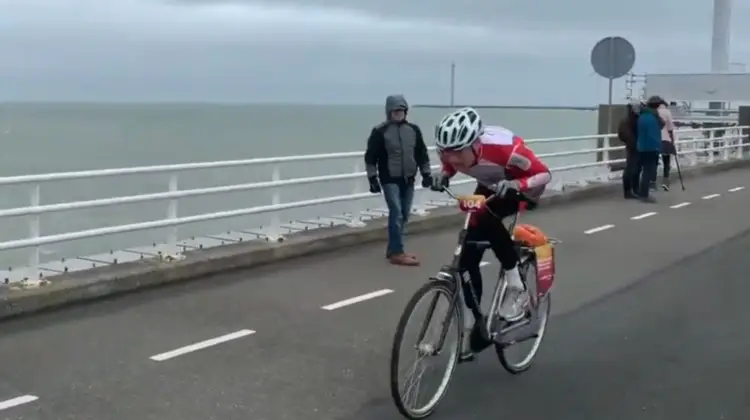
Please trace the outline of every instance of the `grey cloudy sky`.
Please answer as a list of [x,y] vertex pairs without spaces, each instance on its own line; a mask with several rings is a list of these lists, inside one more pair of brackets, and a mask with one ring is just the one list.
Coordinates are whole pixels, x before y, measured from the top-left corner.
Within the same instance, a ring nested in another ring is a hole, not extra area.
[[[592,0],[464,0],[460,1],[408,0],[0,0],[0,52],[0,100],[159,100],[340,103],[380,103],[386,93],[404,92],[413,103],[445,103],[448,99],[450,61],[457,62],[457,102],[480,104],[588,105],[606,100],[607,82],[594,75],[589,62],[590,48],[602,36],[617,35],[631,39],[638,53],[636,72],[700,72],[709,70],[712,1],[634,0],[623,2]],[[733,16],[732,61],[750,62],[750,32],[742,32],[740,22],[750,21],[750,1],[734,1]],[[624,81],[615,82],[621,92]]]

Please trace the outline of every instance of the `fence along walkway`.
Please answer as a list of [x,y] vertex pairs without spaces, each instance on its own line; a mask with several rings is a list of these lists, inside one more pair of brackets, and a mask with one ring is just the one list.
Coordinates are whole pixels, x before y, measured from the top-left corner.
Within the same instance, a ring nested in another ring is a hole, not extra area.
[[[292,162],[306,162],[351,158],[361,162],[363,151],[351,152],[167,165],[0,177],[0,186],[26,184],[30,191],[30,206],[0,210],[0,218],[28,216],[28,238],[0,242],[0,251],[29,248],[28,267],[11,267],[3,273],[5,283],[44,277],[98,266],[150,258],[180,258],[183,251],[251,240],[281,241],[287,235],[299,231],[344,224],[353,228],[365,226],[365,222],[385,216],[387,210],[362,208],[340,215],[323,215],[282,225],[281,213],[286,210],[331,203],[356,202],[374,197],[368,192],[359,192],[359,186],[366,175],[358,162],[353,172],[282,180],[280,166]],[[169,190],[164,192],[41,205],[41,185],[46,182],[155,173],[169,173]],[[57,234],[43,235],[40,228],[40,215],[50,213],[155,201],[168,201],[164,219],[101,227]],[[739,159],[744,157],[743,133],[747,126],[736,126],[729,129],[725,128],[678,130],[678,152],[684,165],[694,165],[700,162],[711,163],[715,160]],[[55,261],[40,262],[40,248],[45,245],[128,232],[151,230],[159,228],[170,228],[165,243]],[[179,190],[179,174],[184,171],[248,166],[271,165],[271,181],[249,183],[183,190]],[[179,216],[179,199],[272,188],[271,204],[186,216]],[[266,213],[270,213],[267,226],[258,228],[179,241],[178,226],[193,223]],[[603,153],[603,160],[552,167],[552,171],[557,174],[584,168],[600,168],[586,178],[577,180],[578,185],[592,181],[607,181],[619,177],[619,173],[612,172],[606,167],[625,160],[608,158],[611,151],[622,150],[623,146],[591,148],[539,154],[542,159]],[[299,201],[281,202],[281,189],[286,186],[315,184],[342,180],[355,180],[353,192]],[[450,200],[428,198],[423,194],[416,194],[414,213],[424,215],[432,209],[452,204]],[[603,139],[605,145],[615,134],[527,140],[532,145]],[[454,185],[471,184],[473,179],[457,179]],[[559,182],[552,186],[552,190],[559,190],[565,186]]]

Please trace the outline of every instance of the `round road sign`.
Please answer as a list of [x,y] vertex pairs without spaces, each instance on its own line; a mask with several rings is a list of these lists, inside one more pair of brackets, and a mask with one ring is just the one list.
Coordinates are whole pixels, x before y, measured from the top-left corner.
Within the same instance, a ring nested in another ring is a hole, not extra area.
[[591,52],[591,63],[596,73],[605,78],[612,79],[617,79],[627,74],[632,68],[635,62],[635,50],[632,44],[622,37],[606,37],[597,42]]

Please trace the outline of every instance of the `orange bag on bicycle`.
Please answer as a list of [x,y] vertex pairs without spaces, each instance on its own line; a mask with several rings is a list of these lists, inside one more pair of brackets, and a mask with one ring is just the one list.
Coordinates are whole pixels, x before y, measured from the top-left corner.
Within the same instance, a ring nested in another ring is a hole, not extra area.
[[520,224],[515,227],[513,234],[515,239],[520,242],[525,246],[534,248],[548,244],[549,241],[547,236],[537,227],[529,224]]

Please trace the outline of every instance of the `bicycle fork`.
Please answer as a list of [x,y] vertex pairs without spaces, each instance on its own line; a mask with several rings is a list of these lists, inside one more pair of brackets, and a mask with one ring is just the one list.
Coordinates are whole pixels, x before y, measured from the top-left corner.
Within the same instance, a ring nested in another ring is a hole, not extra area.
[[[451,274],[441,270],[433,280],[442,280],[453,281],[453,287],[458,288],[452,295],[448,310],[445,315],[442,324],[441,333],[437,344],[431,352],[435,356],[441,352],[450,327],[450,322],[454,312],[457,310],[457,305],[461,304],[462,292],[461,279],[458,273]],[[417,346],[419,346],[425,336],[435,311],[439,295],[435,295],[432,299],[429,307],[427,316],[418,335]],[[461,324],[462,318],[464,314],[460,312],[459,319],[459,324]],[[464,325],[457,325],[457,328],[462,329]]]

